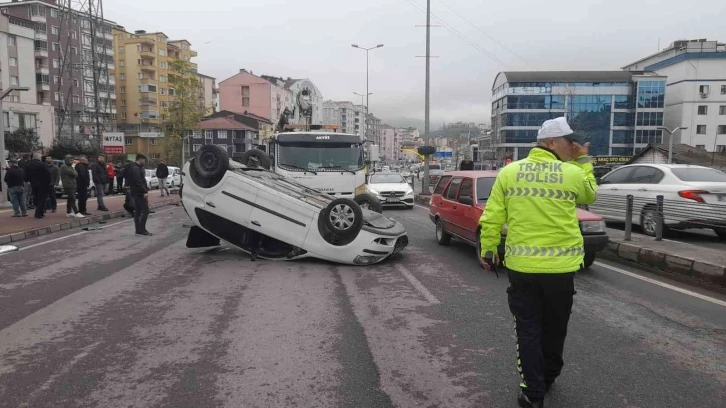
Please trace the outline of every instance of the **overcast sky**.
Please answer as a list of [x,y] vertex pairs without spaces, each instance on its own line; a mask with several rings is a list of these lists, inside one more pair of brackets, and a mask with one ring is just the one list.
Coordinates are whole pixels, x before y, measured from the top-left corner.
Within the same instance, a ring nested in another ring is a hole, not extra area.
[[[217,78],[218,82],[245,68],[255,73],[297,78],[307,77],[317,85],[325,99],[360,101],[352,92],[365,93],[365,51],[350,48],[353,42],[365,47],[383,43],[385,47],[370,52],[370,111],[383,119],[409,118],[422,120],[424,116],[425,59],[415,57],[425,54],[425,28],[414,26],[425,24],[425,0],[213,0],[199,1],[177,0],[106,0],[104,4],[106,18],[121,24],[128,30],[164,31],[172,39],[187,38],[199,52],[197,59],[200,72]],[[661,48],[678,39],[704,38],[726,41],[726,7],[722,0],[609,0],[605,1],[561,0],[488,1],[474,0],[431,0],[434,24],[444,24],[431,30],[432,55],[438,56],[431,63],[431,101],[432,127],[437,127],[444,121],[489,122],[491,86],[496,74],[504,70],[612,70],[657,51],[659,37]]]

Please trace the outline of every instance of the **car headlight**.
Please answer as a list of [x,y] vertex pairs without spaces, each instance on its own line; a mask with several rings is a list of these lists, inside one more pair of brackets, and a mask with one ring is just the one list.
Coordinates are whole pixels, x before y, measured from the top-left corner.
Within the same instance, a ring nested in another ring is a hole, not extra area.
[[602,233],[606,231],[606,226],[604,221],[581,221],[580,224],[580,228],[582,233]]
[[414,193],[413,189],[410,188],[410,187],[406,190],[405,194],[406,196],[413,195]]

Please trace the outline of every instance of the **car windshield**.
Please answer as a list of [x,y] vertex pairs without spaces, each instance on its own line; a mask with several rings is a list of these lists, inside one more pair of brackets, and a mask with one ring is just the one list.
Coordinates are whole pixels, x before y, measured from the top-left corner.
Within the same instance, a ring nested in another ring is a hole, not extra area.
[[709,168],[673,168],[672,171],[675,176],[682,181],[687,182],[726,182],[726,174],[717,170]]
[[377,174],[371,176],[369,182],[371,184],[394,183],[406,183],[402,176],[398,174]]
[[277,145],[278,165],[287,170],[304,169],[315,171],[333,171],[339,169],[354,171],[362,169],[364,165],[363,160],[363,152],[360,144],[356,143],[352,144],[311,142],[295,142],[291,143],[281,143]]
[[477,179],[477,184],[476,188],[477,194],[477,203],[485,203],[488,199],[490,195],[493,186],[496,179],[495,177],[483,177]]

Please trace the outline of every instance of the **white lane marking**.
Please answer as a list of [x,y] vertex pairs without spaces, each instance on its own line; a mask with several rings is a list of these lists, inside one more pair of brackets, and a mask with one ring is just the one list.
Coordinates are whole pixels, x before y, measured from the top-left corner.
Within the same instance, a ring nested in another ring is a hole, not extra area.
[[402,274],[411,284],[429,303],[434,304],[438,304],[442,303],[419,281],[401,264],[397,264],[396,267]]
[[695,292],[672,285],[650,278],[612,266],[599,262],[595,262],[595,265],[644,281],[650,283],[684,294],[722,306],[726,306],[726,302]]
[[83,352],[77,355],[70,361],[58,372],[50,376],[48,380],[39,388],[31,393],[26,402],[22,403],[19,407],[27,407],[41,394],[49,389],[58,378],[66,374],[79,362],[91,353],[94,349],[100,345],[100,342],[96,342],[86,347]]
[[[55,242],[63,240],[80,235],[90,232],[91,231],[82,231],[77,233],[61,237],[31,245],[24,247],[19,248],[17,252],[30,249],[36,247],[49,244]],[[107,226],[112,226],[133,221],[133,218],[119,222],[115,222]],[[165,212],[173,210],[175,208],[170,208],[162,211],[158,211],[154,214],[159,214]]]

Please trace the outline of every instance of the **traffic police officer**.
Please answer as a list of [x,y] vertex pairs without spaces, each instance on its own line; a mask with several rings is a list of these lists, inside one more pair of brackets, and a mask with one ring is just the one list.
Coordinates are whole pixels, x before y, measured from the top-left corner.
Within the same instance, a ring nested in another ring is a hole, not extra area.
[[507,165],[498,175],[480,222],[482,257],[488,270],[494,268],[499,262],[497,249],[500,243],[503,224],[507,223],[504,263],[509,272],[508,304],[514,317],[517,340],[517,366],[521,379],[518,401],[521,407],[542,407],[545,394],[560,373],[564,363],[562,357],[574,292],[574,273],[583,267],[584,248],[575,206],[595,202],[597,187],[589,154],[589,143],[583,143],[583,137],[574,133],[563,116],[544,122],[538,133],[537,144],[526,158]]

